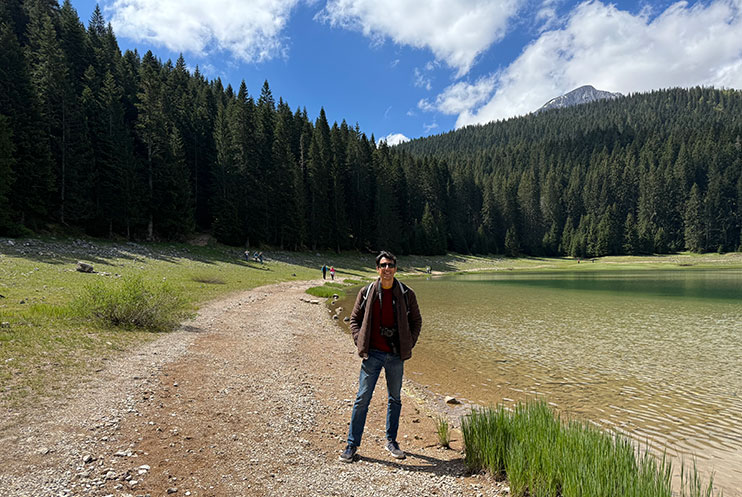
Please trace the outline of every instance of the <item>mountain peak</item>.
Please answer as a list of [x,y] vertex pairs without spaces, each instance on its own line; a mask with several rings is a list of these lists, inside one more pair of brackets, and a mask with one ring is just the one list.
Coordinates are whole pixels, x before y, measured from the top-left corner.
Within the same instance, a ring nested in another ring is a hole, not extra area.
[[595,89],[592,85],[584,85],[549,101],[536,111],[536,113],[551,109],[564,108],[599,100],[610,99],[614,99],[623,96],[621,93],[616,93],[605,91]]

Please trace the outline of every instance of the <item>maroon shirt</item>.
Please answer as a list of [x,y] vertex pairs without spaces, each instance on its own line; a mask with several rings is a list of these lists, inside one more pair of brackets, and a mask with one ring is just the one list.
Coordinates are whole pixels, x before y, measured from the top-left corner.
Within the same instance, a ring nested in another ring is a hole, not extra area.
[[391,353],[392,351],[387,342],[385,337],[381,336],[380,331],[381,326],[388,327],[395,327],[395,323],[393,302],[393,295],[392,288],[382,290],[381,306],[378,298],[374,300],[372,312],[371,335],[371,339],[370,348],[376,349],[384,352]]

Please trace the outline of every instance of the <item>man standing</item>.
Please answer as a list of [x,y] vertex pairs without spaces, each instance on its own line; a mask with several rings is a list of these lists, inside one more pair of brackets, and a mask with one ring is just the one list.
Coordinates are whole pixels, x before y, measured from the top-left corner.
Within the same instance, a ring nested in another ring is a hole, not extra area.
[[346,448],[339,458],[344,462],[352,462],[360,445],[369,406],[376,383],[383,367],[387,383],[388,401],[386,423],[386,448],[396,459],[404,459],[405,455],[397,443],[397,435],[401,410],[401,391],[404,361],[410,358],[420,333],[422,320],[415,294],[411,289],[396,279],[396,256],[383,250],[376,258],[376,267],[379,278],[359,291],[350,319],[350,327],[359,355],[363,360],[361,367],[357,397],[353,406]]

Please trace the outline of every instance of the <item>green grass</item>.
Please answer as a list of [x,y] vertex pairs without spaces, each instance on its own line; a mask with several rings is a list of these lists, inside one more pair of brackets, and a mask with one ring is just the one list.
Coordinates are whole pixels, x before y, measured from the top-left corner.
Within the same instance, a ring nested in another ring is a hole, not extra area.
[[436,425],[436,432],[438,440],[439,445],[445,448],[449,448],[451,439],[450,426],[448,420],[443,416],[438,416],[435,421]]
[[307,293],[313,296],[323,298],[330,298],[336,294],[342,297],[345,295],[343,291],[336,288],[325,286],[317,286],[306,289],[306,293]]
[[330,298],[337,294],[339,298],[343,298],[346,294],[345,289],[352,285],[353,283],[347,282],[326,282],[321,286],[310,287],[306,292],[311,295],[322,298]]
[[150,331],[172,331],[185,319],[192,316],[188,303],[182,293],[166,282],[146,282],[140,275],[112,281],[97,281],[86,285],[81,293],[75,297],[71,305],[72,309],[83,318],[91,318],[99,320],[104,326],[112,326],[127,329],[138,329]]
[[[264,265],[241,260],[241,250],[224,246],[198,247],[182,244],[134,244],[82,240],[0,239],[0,324],[0,369],[0,406],[32,405],[43,397],[63,394],[65,385],[86,381],[109,361],[158,336],[149,330],[172,328],[184,315],[178,311],[197,309],[199,304],[239,291],[287,280],[307,280],[317,277],[318,270],[285,260],[268,259]],[[150,306],[128,305],[129,309],[140,313],[140,317],[125,326],[126,318],[115,317],[129,304],[148,300],[147,295],[154,296]],[[78,260],[92,264],[96,273],[88,274],[75,271]],[[93,319],[76,304],[87,298],[89,302],[83,307],[100,315],[102,319]],[[139,289],[134,285],[125,290],[118,285],[137,280],[143,283]],[[106,318],[99,305],[117,310]],[[289,260],[294,254],[278,254]],[[148,321],[151,325],[137,326]]]
[[[612,496],[635,497],[672,497],[673,493],[671,484],[672,466],[665,457],[658,459],[646,450],[635,449],[629,440],[619,434],[611,435],[591,425],[574,421],[563,423],[542,401],[516,405],[512,412],[504,407],[474,410],[462,420],[466,464],[473,470],[486,470],[499,477],[508,477],[512,495],[536,497],[597,497]],[[694,466],[692,473],[686,473],[681,482],[681,495],[691,497],[712,496],[713,492],[712,482],[703,484]]]

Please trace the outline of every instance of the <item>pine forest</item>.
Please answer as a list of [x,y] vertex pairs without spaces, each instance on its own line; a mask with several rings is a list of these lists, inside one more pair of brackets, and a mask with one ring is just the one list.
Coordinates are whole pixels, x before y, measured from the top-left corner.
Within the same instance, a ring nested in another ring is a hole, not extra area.
[[244,80],[237,89],[189,70],[184,58],[163,62],[152,52],[120,51],[114,32],[97,8],[85,28],[68,0],[4,0],[0,5],[0,236],[16,236],[45,232],[49,227],[111,239],[178,240],[205,231],[227,245],[295,250],[372,250],[384,248],[403,254],[482,253],[514,255],[591,257],[619,254],[725,251],[742,251],[742,91],[710,88],[666,89],[470,127],[389,147],[344,121],[330,124],[324,110],[311,119],[306,110],[274,97],[266,80],[258,96],[249,94]]

